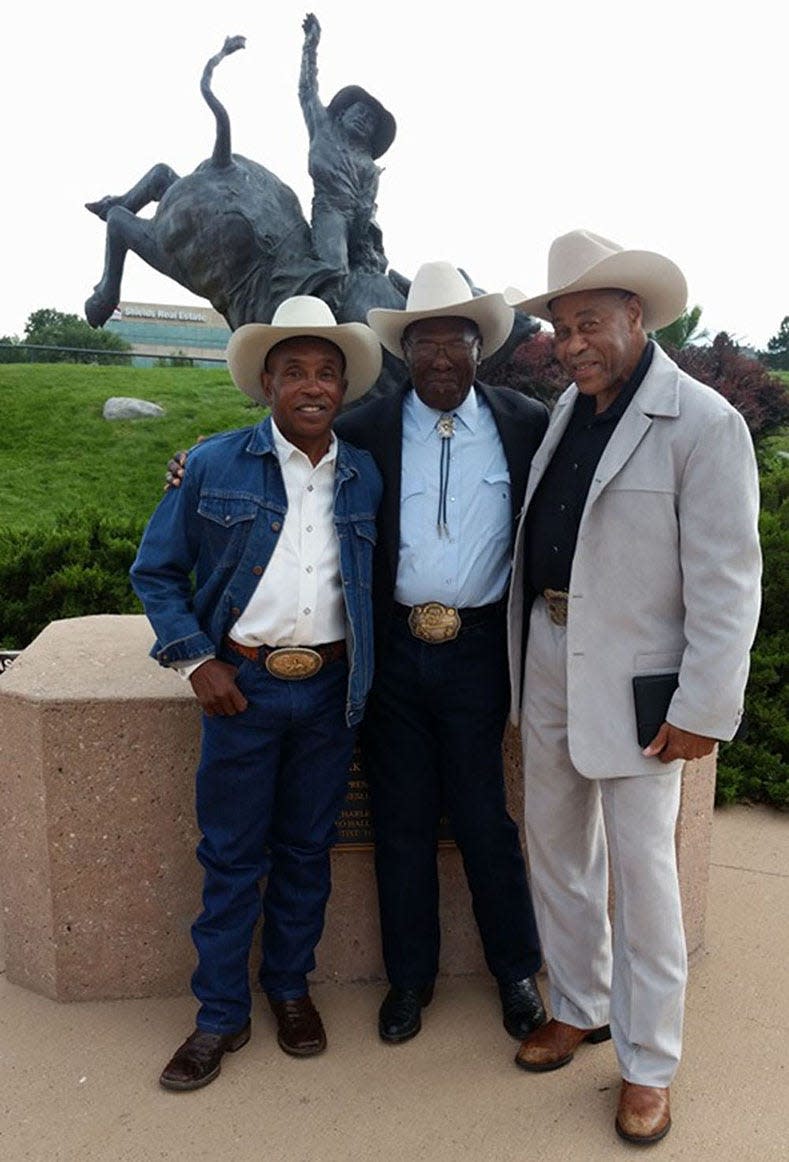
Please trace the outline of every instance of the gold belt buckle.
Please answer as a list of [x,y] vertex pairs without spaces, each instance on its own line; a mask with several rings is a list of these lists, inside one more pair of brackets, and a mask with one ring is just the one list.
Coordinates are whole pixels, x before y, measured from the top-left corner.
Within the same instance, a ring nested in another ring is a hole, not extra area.
[[307,647],[281,647],[271,651],[265,658],[265,665],[268,672],[279,679],[291,681],[297,681],[312,677],[319,672],[323,665],[323,659],[317,651]]
[[413,636],[431,644],[439,644],[456,639],[461,625],[461,620],[458,610],[453,607],[448,607],[438,602],[430,602],[413,606],[408,618],[408,625]]
[[568,604],[568,592],[549,589],[544,589],[543,596],[547,603],[549,616],[552,622],[558,626],[567,626]]

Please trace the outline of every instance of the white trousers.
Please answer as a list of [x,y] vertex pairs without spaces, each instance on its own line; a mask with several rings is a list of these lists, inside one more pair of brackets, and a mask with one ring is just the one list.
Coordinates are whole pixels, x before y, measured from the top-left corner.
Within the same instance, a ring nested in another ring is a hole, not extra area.
[[[662,773],[605,779],[587,779],[572,766],[567,745],[566,630],[550,622],[545,601],[538,597],[532,610],[525,669],[525,693],[522,723],[524,761],[526,834],[535,909],[549,979],[551,1006],[556,1019],[584,1029],[609,1023],[623,1079],[639,1084],[668,1087],[679,1063],[687,963],[675,852],[675,830],[680,798],[680,773]],[[613,940],[607,913],[609,866],[615,893]]]

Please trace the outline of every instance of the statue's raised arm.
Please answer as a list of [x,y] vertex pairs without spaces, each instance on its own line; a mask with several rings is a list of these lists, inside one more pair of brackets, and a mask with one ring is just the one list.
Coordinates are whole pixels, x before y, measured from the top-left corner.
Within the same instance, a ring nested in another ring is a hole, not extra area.
[[321,30],[317,17],[309,12],[302,23],[304,36],[299,83],[299,100],[311,140],[321,121],[326,120],[327,112],[320,100],[318,92],[317,48],[320,40]]

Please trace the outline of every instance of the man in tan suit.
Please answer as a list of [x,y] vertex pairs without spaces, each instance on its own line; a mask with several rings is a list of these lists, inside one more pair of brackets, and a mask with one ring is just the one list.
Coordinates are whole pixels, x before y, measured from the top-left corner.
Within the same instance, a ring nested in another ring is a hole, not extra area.
[[[513,289],[505,296],[511,304],[553,322],[557,358],[574,381],[558,402],[545,438],[532,463],[517,539],[509,608],[509,634],[513,720],[520,714],[524,747],[526,829],[535,905],[549,977],[553,1019],[524,1040],[516,1063],[535,1073],[569,1064],[578,1045],[612,1038],[623,1079],[615,1125],[620,1136],[639,1145],[659,1141],[670,1129],[669,1088],[680,1058],[686,961],[674,843],[683,761],[710,754],[717,740],[731,739],[738,726],[759,605],[758,480],[752,442],[742,417],[716,392],[685,375],[646,334],[676,319],[686,304],[686,281],[675,264],[655,253],[628,250],[583,230],[556,239],[549,256],[548,293],[529,299]],[[613,941],[607,915],[608,865],[615,889]],[[637,730],[633,678],[643,698]],[[528,647],[523,665],[524,619],[530,608]]]

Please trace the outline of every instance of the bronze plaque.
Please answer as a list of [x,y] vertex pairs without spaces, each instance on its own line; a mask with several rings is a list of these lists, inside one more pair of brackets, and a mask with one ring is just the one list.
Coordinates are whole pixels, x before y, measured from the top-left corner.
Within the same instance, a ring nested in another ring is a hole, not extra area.
[[[372,822],[368,784],[365,776],[360,748],[357,742],[351,763],[345,800],[338,821],[338,847],[369,849],[374,846],[374,832]],[[449,821],[443,816],[439,825],[439,844],[444,845],[453,843]]]

